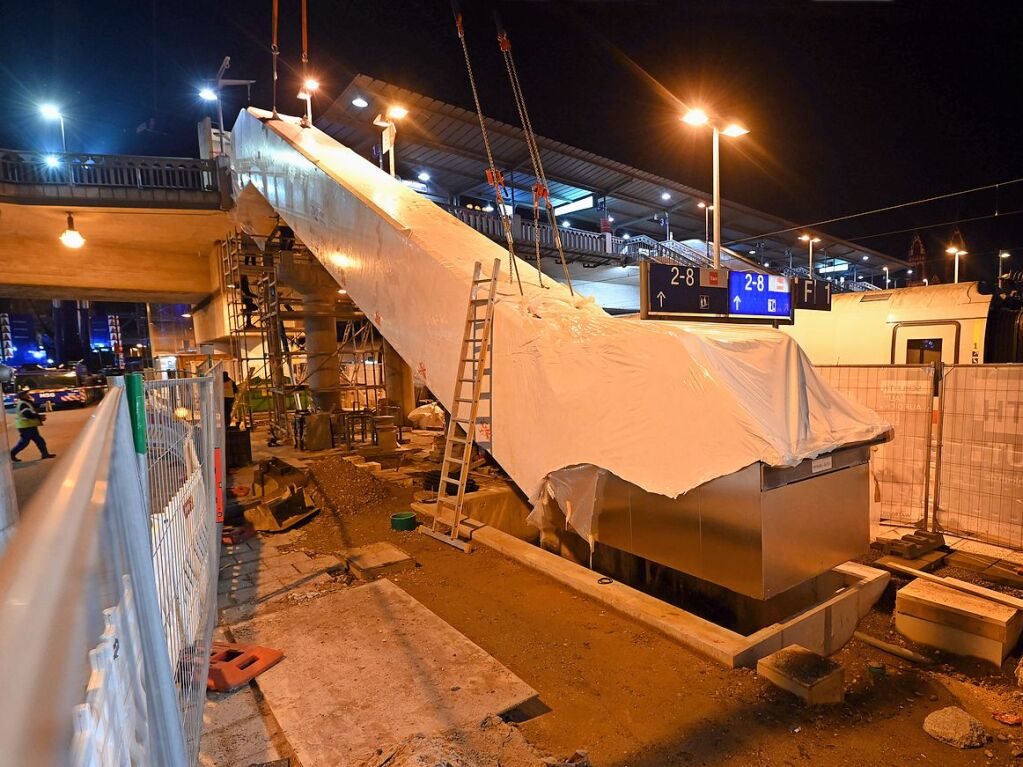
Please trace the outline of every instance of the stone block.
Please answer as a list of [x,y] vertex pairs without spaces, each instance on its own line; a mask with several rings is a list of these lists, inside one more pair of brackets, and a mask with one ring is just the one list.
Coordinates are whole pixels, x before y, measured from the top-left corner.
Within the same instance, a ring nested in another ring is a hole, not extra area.
[[361,580],[372,580],[378,577],[413,568],[415,564],[414,560],[406,553],[391,544],[384,542],[379,542],[352,549],[344,553],[343,557],[351,573]]
[[841,703],[844,697],[844,668],[837,662],[819,655],[799,645],[791,645],[779,651],[760,659],[757,664],[757,673],[777,686],[794,694],[809,705]]

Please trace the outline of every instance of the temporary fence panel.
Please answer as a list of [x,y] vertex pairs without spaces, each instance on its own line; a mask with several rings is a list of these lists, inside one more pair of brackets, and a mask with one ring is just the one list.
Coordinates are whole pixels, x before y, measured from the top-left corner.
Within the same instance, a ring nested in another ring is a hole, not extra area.
[[894,440],[873,448],[871,457],[872,491],[879,502],[882,521],[917,526],[925,523],[929,504],[930,464],[934,399],[934,365],[849,365],[845,366],[818,366],[816,370],[825,381],[851,399],[872,409],[889,421],[894,429]]
[[10,448],[7,432],[5,409],[0,408],[0,555],[2,555],[8,538],[13,534],[18,515],[18,509],[13,478],[12,466],[9,452]]
[[939,529],[1014,548],[1023,548],[1023,365],[958,365],[945,367],[942,386],[935,507],[935,516]]
[[167,648],[177,690],[186,746],[191,759],[197,756],[202,729],[202,711],[205,698],[210,646],[215,617],[218,544],[217,460],[222,456],[224,417],[221,370],[218,365],[208,377],[145,382],[147,471],[152,547],[157,590]]
[[0,760],[5,764],[95,766],[150,765],[177,767],[187,762],[171,668],[167,661],[146,521],[145,502],[124,390],[113,386],[91,416],[74,443],[65,451],[29,504],[0,562],[0,674],[4,680],[4,695],[0,697]]

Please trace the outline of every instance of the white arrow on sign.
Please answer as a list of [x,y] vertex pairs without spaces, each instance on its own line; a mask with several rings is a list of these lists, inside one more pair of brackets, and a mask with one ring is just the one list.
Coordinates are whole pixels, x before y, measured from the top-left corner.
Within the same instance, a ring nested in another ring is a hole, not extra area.
[[666,297],[663,291],[660,291],[656,296],[659,300],[659,308],[662,308],[665,297]]
[[739,309],[741,304],[741,300],[739,296],[735,296],[733,300],[733,302],[735,305],[735,309],[737,310]]

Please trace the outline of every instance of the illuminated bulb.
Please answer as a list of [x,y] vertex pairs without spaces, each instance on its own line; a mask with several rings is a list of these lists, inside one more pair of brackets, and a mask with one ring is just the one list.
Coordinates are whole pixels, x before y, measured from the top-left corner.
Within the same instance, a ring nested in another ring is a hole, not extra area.
[[176,418],[182,419],[186,419],[190,415],[190,411],[186,407],[182,406],[175,407],[174,414]]
[[671,199],[671,196],[669,192],[664,192],[661,194],[661,198],[663,201],[667,201]]
[[48,155],[45,159],[46,165],[51,168],[55,168],[59,166],[60,162],[58,158],[54,155]]
[[688,111],[682,119],[685,122],[690,125],[699,126],[707,124],[709,120],[708,116],[704,110],[697,108]]
[[405,118],[408,114],[408,110],[402,106],[394,105],[389,107],[386,114],[387,118],[393,120],[399,120]]
[[213,101],[217,100],[217,94],[210,88],[206,87],[199,90],[199,97],[206,101]]
[[309,78],[305,80],[303,84],[303,89],[308,92],[313,92],[319,89],[319,83],[314,79]]
[[428,182],[430,179],[430,174],[424,171],[418,174],[418,180],[421,182]]
[[39,108],[43,118],[50,120],[61,119],[61,114],[59,108],[52,104],[42,104]]
[[68,248],[76,249],[80,248],[84,245],[86,240],[76,229],[74,223],[73,215],[69,212],[67,215],[67,228],[59,237],[60,241]]
[[721,131],[722,134],[729,137],[738,137],[749,133],[749,130],[743,126],[737,123],[731,123]]
[[362,97],[358,96],[351,101],[352,105],[360,109],[364,108],[368,106],[368,101]]

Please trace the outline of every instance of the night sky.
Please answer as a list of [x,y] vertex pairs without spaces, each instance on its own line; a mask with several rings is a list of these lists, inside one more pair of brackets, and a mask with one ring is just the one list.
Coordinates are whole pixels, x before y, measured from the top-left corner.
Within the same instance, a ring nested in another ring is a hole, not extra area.
[[[706,190],[710,185],[710,135],[679,123],[679,113],[696,104],[743,119],[753,133],[723,146],[723,196],[799,222],[812,222],[1023,177],[1020,120],[1015,116],[1023,84],[1023,4],[1004,2],[788,2],[719,0],[715,2],[469,2],[462,3],[484,108],[491,117],[518,124],[495,40],[491,8],[498,6],[510,34],[535,129],[544,135]],[[233,57],[229,77],[257,79],[252,104],[270,105],[270,0],[206,1],[0,0],[0,105],[6,118],[0,130],[0,147],[59,150],[59,130],[39,117],[35,105],[47,99],[61,105],[67,116],[69,150],[196,155],[196,122],[208,109],[196,97],[197,88],[215,73],[224,54]],[[359,71],[463,107],[472,105],[448,0],[310,0],[310,62],[321,83],[321,105]],[[954,223],[959,219],[967,247],[966,278],[993,276],[998,249],[1011,250],[1013,268],[1023,270],[1023,184],[1005,184],[1001,188],[822,227],[828,232],[904,258],[915,226],[920,228],[930,255],[940,262]],[[297,69],[300,65],[299,0],[282,0],[280,108],[298,114]],[[244,89],[228,94],[224,111],[234,114],[244,103]]]

